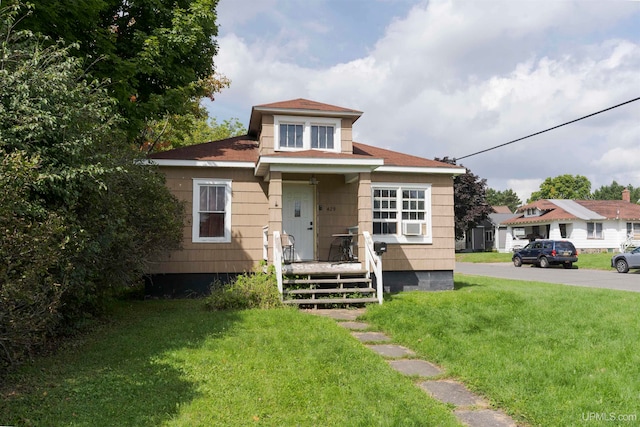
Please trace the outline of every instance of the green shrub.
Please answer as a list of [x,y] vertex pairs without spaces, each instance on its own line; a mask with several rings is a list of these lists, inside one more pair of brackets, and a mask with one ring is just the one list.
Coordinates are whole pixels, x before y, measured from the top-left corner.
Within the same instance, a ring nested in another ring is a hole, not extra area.
[[235,281],[227,286],[220,286],[212,283],[211,293],[205,300],[205,306],[211,310],[236,310],[256,308],[266,309],[278,307],[282,306],[280,295],[277,288],[277,284],[274,267],[270,265],[265,272],[262,265],[252,272],[245,273],[237,277]]

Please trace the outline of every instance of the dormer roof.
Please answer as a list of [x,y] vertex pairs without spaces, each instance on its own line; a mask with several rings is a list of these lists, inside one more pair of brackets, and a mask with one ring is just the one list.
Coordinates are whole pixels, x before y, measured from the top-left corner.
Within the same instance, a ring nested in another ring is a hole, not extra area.
[[309,100],[301,98],[259,105],[252,107],[249,125],[248,134],[252,136],[257,136],[260,131],[263,113],[271,114],[292,115],[343,118],[350,118],[355,122],[363,113],[357,110],[332,105]]

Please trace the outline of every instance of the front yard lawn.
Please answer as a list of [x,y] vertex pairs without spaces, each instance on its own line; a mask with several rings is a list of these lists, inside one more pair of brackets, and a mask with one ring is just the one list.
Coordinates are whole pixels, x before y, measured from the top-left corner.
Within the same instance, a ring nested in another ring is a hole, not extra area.
[[475,391],[486,396],[515,418],[532,425],[557,426],[638,425],[640,418],[640,319],[638,313],[640,294],[636,293],[456,275],[456,290],[452,292],[416,292],[393,295],[382,306],[371,306],[366,312],[366,320],[392,336],[398,342],[416,351],[419,356],[443,366],[448,374],[461,380]]
[[307,314],[291,309],[210,312],[204,310],[202,300],[128,302],[116,309],[111,323],[100,327],[81,341],[70,343],[55,355],[41,358],[4,379],[0,388],[0,425],[39,426],[369,426],[459,426],[448,407],[431,399],[409,379],[391,369],[381,357],[363,346],[333,320]]

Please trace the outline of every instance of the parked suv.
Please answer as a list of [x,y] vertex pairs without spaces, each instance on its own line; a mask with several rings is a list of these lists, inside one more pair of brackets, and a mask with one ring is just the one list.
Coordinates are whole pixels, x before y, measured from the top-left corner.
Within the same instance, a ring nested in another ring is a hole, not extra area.
[[519,267],[523,264],[534,264],[544,268],[554,265],[562,264],[564,268],[568,269],[572,268],[573,264],[578,261],[578,257],[577,250],[571,242],[558,240],[537,240],[530,243],[523,248],[514,253],[512,260],[515,266]]
[[627,273],[630,268],[640,268],[640,246],[631,251],[614,255],[611,260],[611,266],[616,268],[619,273]]

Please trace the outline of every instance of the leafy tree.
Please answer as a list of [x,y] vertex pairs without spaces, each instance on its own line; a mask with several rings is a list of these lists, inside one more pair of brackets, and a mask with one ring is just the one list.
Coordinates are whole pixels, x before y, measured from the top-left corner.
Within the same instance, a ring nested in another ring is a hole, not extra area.
[[153,151],[158,152],[180,147],[198,144],[206,142],[219,140],[246,134],[246,129],[237,119],[225,120],[219,125],[216,119],[197,118],[192,115],[185,115],[163,120],[160,122],[156,121],[147,127],[145,134],[145,142],[141,150],[149,153]]
[[[482,179],[467,169],[466,173],[454,177],[454,203],[455,225],[455,233],[456,239],[460,239],[464,237],[466,232],[474,227],[483,220],[492,212],[491,207],[487,204],[485,195],[486,191],[486,179]],[[455,160],[446,157],[442,159],[434,159],[440,161],[456,165]]]
[[99,309],[107,296],[139,279],[150,261],[161,251],[179,246],[182,233],[182,206],[170,193],[164,184],[163,176],[151,167],[143,164],[141,155],[117,128],[119,119],[102,81],[87,80],[79,59],[70,55],[70,48],[58,43],[52,44],[26,31],[13,32],[18,7],[0,10],[0,32],[3,42],[0,46],[0,155],[4,159],[0,165],[0,228],[3,232],[0,247],[0,365],[12,363],[27,354],[64,324],[68,325],[88,313]]
[[23,197],[25,190],[32,187],[38,180],[39,159],[35,157],[30,158],[21,152],[7,153],[0,149],[0,189],[0,225],[2,232],[0,247],[0,366],[9,365],[26,357],[46,340],[60,324],[61,297],[66,287],[58,279],[69,271],[69,267],[58,254],[67,246],[65,239],[68,229],[63,218],[56,213],[43,209],[38,202]]
[[531,202],[542,199],[589,199],[591,196],[591,183],[585,176],[565,174],[552,178],[547,178],[540,186],[539,191],[533,192],[527,202]]
[[626,187],[630,192],[630,200],[634,203],[640,202],[640,187],[635,188],[631,185],[623,186],[619,184],[614,180],[611,185],[606,186],[602,186],[598,189],[594,191],[593,198],[597,200],[621,200],[622,196],[622,192]]
[[[141,143],[142,132],[148,121],[159,120],[166,116],[190,114],[204,115],[198,103],[203,96],[213,99],[213,95],[229,85],[229,80],[216,75],[212,58],[217,52],[217,44],[214,38],[217,34],[216,13],[217,0],[88,0],[78,1],[38,0],[31,15],[19,22],[19,27],[49,36],[53,42],[63,39],[67,43],[78,43],[70,53],[83,59],[87,71],[97,80],[110,79],[108,89],[111,96],[117,99],[119,114],[128,120],[122,123],[130,139]],[[14,4],[21,0],[9,0]]]
[[509,189],[502,191],[495,190],[491,188],[487,188],[486,193],[486,199],[487,203],[491,206],[508,206],[511,212],[515,212],[518,207],[522,205],[521,201],[515,192],[511,189]]

